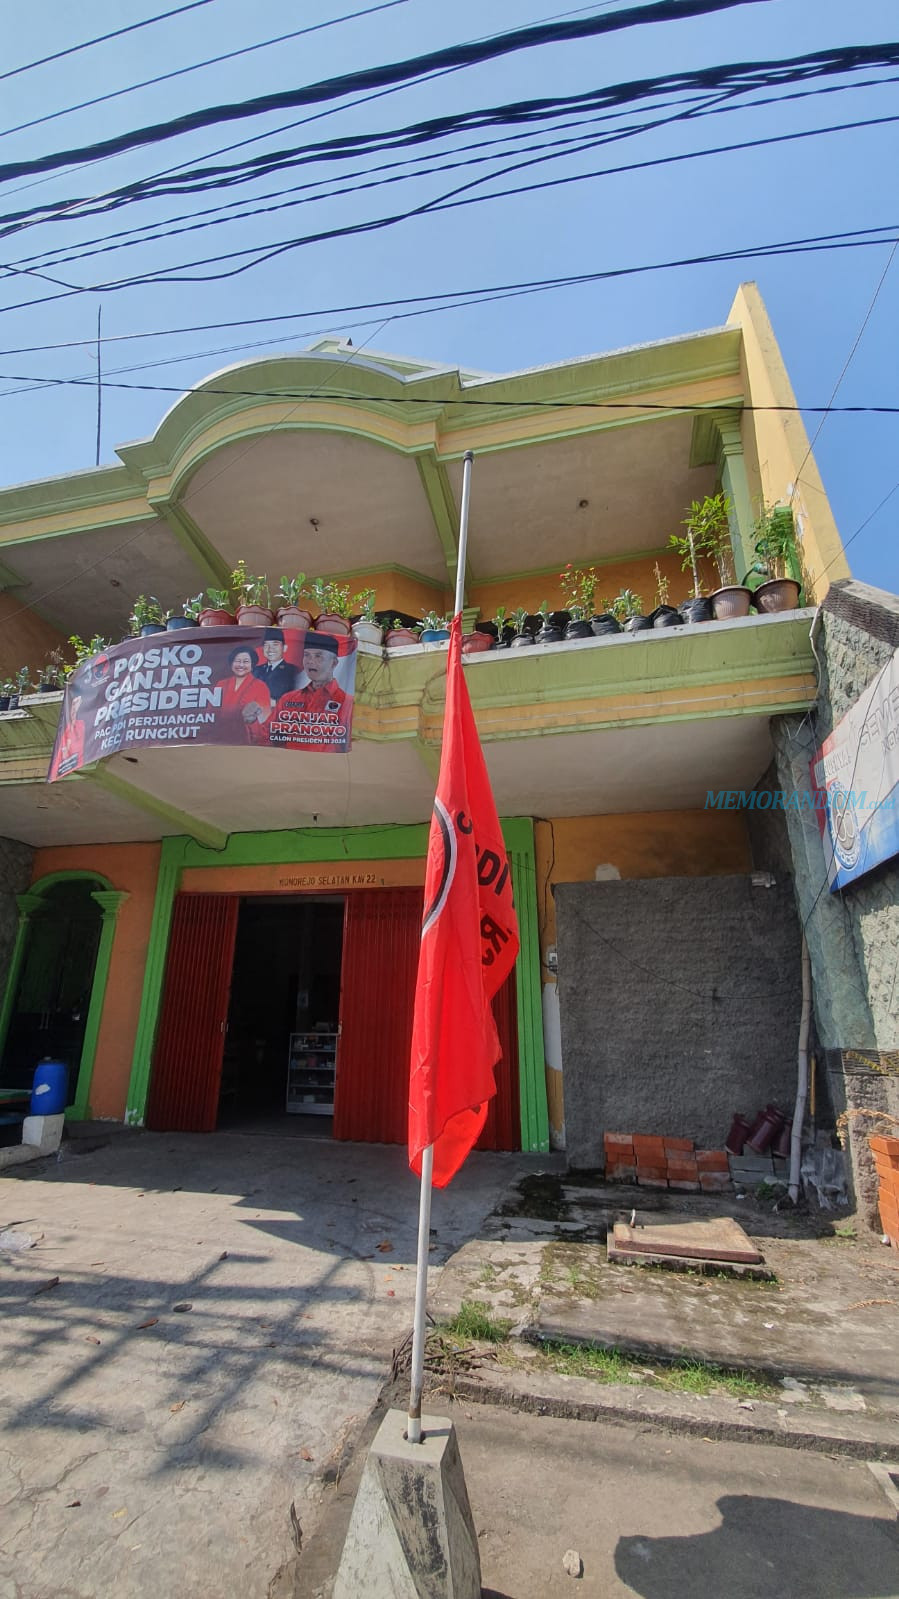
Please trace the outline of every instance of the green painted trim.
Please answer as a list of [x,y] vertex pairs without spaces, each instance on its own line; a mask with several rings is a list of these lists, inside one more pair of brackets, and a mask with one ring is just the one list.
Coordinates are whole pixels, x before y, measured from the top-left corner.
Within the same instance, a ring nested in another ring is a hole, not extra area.
[[74,1120],[88,1120],[91,1115],[89,1097],[100,1027],[103,1011],[118,912],[121,905],[129,896],[127,891],[102,890],[91,893],[91,897],[100,907],[102,914],[101,933],[95,962],[93,979],[79,1068],[76,1096],[72,1105],[66,1108],[66,1118]]
[[98,762],[84,767],[71,775],[73,779],[91,781],[99,788],[157,819],[173,825],[215,850],[223,850],[229,835],[211,823],[205,822],[130,783]]
[[193,841],[185,838],[163,840],[153,913],[144,971],[144,980],[124,1120],[127,1125],[143,1125],[156,1031],[160,1012],[169,933],[175,896],[185,853]]
[[[458,554],[459,513],[445,466],[432,453],[421,453],[416,458],[416,464],[432,518],[443,553],[450,587],[455,588]],[[466,586],[474,582],[469,561],[466,567]]]
[[541,973],[536,888],[536,864],[533,821],[527,817],[503,824],[503,832],[511,853],[513,886],[519,930],[520,950],[516,967],[519,1062],[520,1136],[522,1151],[547,1152],[550,1147],[542,1009]]
[[169,498],[150,498],[150,503],[165,523],[181,547],[193,562],[206,584],[213,587],[231,589],[231,568],[184,506]]
[[[231,835],[222,853],[212,853],[194,839],[183,837],[163,841],[125,1119],[128,1124],[141,1125],[145,1116],[154,1045],[160,1011],[172,910],[182,871],[187,867],[296,864],[340,858],[346,860],[423,858],[428,850],[429,823],[352,828],[308,829]],[[513,883],[522,941],[518,970],[519,1068],[522,1148],[548,1150],[548,1114],[546,1104],[533,827],[529,818],[515,818],[502,821],[503,837],[512,856]]]
[[[20,548],[25,549],[60,538],[73,537],[104,531],[110,528],[124,528],[138,523],[154,524],[158,519],[155,511],[147,510],[113,518],[107,521],[98,521],[85,525],[64,527],[19,537],[5,537],[2,533],[2,526],[13,528],[27,519],[23,514],[0,523],[0,546],[5,550]],[[37,519],[40,512],[28,515],[27,520]],[[91,509],[95,502],[89,502]],[[53,511],[45,514],[58,514]]]

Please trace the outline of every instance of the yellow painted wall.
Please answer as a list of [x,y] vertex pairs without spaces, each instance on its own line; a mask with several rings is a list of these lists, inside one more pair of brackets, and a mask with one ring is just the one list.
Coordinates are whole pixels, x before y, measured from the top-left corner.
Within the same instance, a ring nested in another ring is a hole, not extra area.
[[[653,610],[658,602],[656,596],[656,581],[653,569],[656,562],[669,583],[669,604],[676,605],[693,593],[692,576],[681,570],[680,558],[674,553],[666,551],[656,556],[642,556],[632,560],[622,559],[611,562],[596,563],[598,580],[596,600],[608,603],[626,586],[641,596],[645,615]],[[548,574],[495,579],[471,585],[468,592],[469,604],[479,606],[482,618],[492,618],[498,606],[504,605],[509,613],[523,605],[533,614],[545,599],[553,610],[564,606],[558,573]],[[718,587],[717,573],[712,563],[700,563],[700,575],[703,591],[709,593]],[[597,612],[605,607],[597,603]]]
[[143,986],[145,960],[150,934],[161,849],[160,843],[140,843],[38,848],[33,861],[33,883],[54,872],[77,870],[98,872],[111,882],[113,889],[127,891],[128,897],[119,908],[88,1102],[94,1116],[122,1119],[124,1115]]
[[[49,623],[32,611],[25,608],[14,592],[0,592],[0,677],[13,677],[21,666],[29,667],[35,682],[49,650],[65,646],[63,635]],[[66,653],[70,659],[72,653],[67,648]]]
[[[767,313],[756,283],[742,283],[729,313],[728,325],[739,324],[742,331],[742,374],[747,406],[741,413],[742,442],[753,505],[791,504],[800,541],[803,561],[813,599],[822,600],[832,582],[851,574],[819,471],[809,451],[809,439],[800,414],[795,409],[796,399]],[[782,410],[764,410],[771,406],[789,408]]]

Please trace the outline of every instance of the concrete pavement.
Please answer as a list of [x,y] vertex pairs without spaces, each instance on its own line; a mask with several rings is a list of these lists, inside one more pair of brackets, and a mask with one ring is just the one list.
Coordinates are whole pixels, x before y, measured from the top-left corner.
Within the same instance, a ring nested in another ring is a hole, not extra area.
[[[158,1599],[276,1598],[292,1591],[297,1539],[308,1539],[317,1519],[323,1479],[333,1478],[378,1395],[394,1347],[411,1326],[418,1190],[401,1148],[349,1145],[293,1136],[165,1135],[100,1128],[97,1137],[68,1141],[61,1156],[0,1179],[0,1520],[0,1594],[23,1599]],[[544,1157],[474,1155],[449,1191],[434,1196],[432,1261],[437,1266],[474,1234],[516,1174],[552,1164]]]

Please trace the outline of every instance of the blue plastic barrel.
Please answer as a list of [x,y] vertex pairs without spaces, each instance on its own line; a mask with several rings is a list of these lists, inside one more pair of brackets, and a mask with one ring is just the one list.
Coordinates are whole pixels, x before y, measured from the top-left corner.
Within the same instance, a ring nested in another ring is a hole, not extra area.
[[30,1115],[54,1115],[62,1113],[65,1109],[68,1095],[68,1070],[65,1063],[48,1059],[39,1062],[35,1070],[32,1087],[30,1106]]

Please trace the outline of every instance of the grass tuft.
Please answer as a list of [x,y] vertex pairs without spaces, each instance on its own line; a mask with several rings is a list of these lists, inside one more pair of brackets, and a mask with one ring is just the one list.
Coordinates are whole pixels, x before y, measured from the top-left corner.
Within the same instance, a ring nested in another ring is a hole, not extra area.
[[496,1343],[504,1342],[507,1338],[511,1323],[508,1319],[492,1316],[487,1305],[481,1300],[465,1300],[462,1304],[456,1317],[444,1324],[443,1331],[460,1338],[481,1340]]

